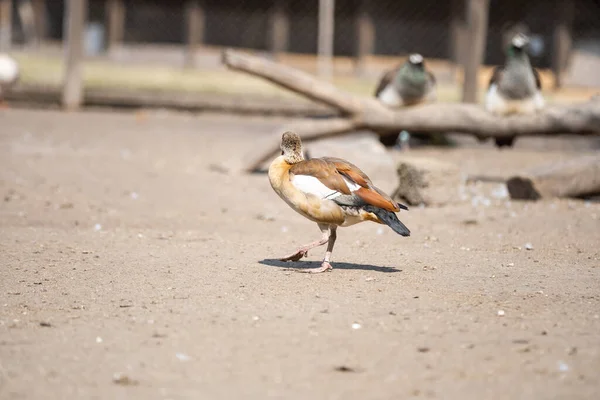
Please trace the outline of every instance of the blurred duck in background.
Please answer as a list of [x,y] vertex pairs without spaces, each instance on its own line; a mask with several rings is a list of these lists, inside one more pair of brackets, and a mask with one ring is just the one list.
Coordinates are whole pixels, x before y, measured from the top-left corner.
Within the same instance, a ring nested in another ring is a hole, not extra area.
[[[488,111],[498,115],[525,114],[534,113],[544,108],[545,102],[541,92],[541,85],[539,73],[532,66],[526,50],[529,40],[526,35],[519,33],[513,37],[506,50],[505,64],[495,68],[491,77],[485,99],[485,107]],[[501,147],[513,145],[515,137],[495,138],[496,146]]]
[[[375,97],[384,104],[391,108],[395,108],[415,105],[435,101],[437,97],[436,90],[436,80],[434,75],[426,68],[424,59],[422,55],[416,53],[410,55],[407,61],[393,69],[386,72],[380,80],[375,92]],[[397,138],[393,138],[394,142],[387,144],[384,137],[382,142],[387,145],[397,144],[404,148],[408,148],[408,142],[410,138],[410,134],[406,131],[402,131]]]

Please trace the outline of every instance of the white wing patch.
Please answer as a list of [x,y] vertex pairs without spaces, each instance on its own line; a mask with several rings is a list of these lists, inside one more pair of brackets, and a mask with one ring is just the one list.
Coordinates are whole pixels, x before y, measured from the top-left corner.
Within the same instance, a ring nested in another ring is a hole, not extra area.
[[335,190],[331,189],[326,186],[318,179],[312,176],[306,175],[294,175],[294,176],[291,182],[297,189],[305,193],[314,195],[320,198],[325,199],[325,198],[332,199],[343,194]]
[[395,89],[392,84],[389,84],[379,93],[378,98],[381,102],[390,107],[399,107],[403,105],[403,101],[402,100]]
[[492,84],[489,89],[486,95],[485,108],[491,112],[499,115],[522,114],[531,114],[544,108],[545,102],[543,97],[539,91],[532,97],[520,100],[513,100],[504,98],[499,92],[496,84]]
[[343,178],[347,186],[350,190],[352,192],[359,190],[361,187],[361,186],[343,176],[342,178]]
[[[320,180],[312,176],[306,175],[295,175],[291,181],[291,182],[297,189],[305,193],[314,195],[322,199],[333,199],[344,194],[329,188],[323,184]],[[344,177],[343,178],[351,192],[358,190],[361,186]]]

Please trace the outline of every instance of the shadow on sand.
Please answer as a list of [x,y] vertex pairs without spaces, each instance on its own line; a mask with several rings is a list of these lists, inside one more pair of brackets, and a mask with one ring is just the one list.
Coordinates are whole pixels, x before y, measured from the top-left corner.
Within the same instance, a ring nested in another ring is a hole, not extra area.
[[[314,261],[292,262],[286,262],[275,259],[266,259],[259,261],[260,264],[275,267],[284,268],[288,270],[298,270],[299,273],[305,268],[316,268],[320,266],[321,262]],[[376,266],[367,264],[361,264],[338,262],[333,262],[332,265],[334,270],[339,269],[373,271],[387,273],[394,273],[401,272],[403,270],[389,267]]]

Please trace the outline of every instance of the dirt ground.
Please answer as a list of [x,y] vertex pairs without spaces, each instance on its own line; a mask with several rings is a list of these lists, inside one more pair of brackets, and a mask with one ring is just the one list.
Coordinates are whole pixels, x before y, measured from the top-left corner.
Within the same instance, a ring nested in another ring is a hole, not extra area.
[[[317,266],[325,249],[314,250],[306,262],[284,264],[273,259],[319,237],[317,226],[299,216],[274,194],[265,175],[228,175],[211,168],[211,164],[241,155],[259,135],[270,133],[282,120],[153,112],[140,119],[140,114],[100,111],[66,114],[54,111],[2,110],[0,120],[0,399],[126,398],[161,399],[199,398],[204,399],[390,399],[413,398],[468,399],[598,399],[600,384],[600,204],[577,200],[511,202],[499,196],[438,208],[414,208],[399,215],[413,235],[404,239],[387,228],[367,223],[340,230],[333,256],[333,272],[317,275],[295,273],[289,267]],[[456,162],[465,172],[507,175],[538,162],[568,157],[590,145],[576,138],[574,147],[551,140],[544,150],[523,139],[514,150],[498,151],[489,145],[414,151]],[[394,188],[395,181],[376,174],[371,178],[386,191]]]

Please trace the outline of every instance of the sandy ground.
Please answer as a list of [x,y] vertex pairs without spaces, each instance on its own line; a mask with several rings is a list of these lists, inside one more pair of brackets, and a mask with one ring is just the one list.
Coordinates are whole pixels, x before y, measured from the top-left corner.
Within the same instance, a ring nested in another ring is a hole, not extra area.
[[[98,111],[67,115],[53,111],[4,110],[0,116],[0,399],[119,398],[168,399],[191,398],[382,399],[415,398],[466,399],[596,399],[600,390],[600,204],[574,200],[522,203],[491,197],[489,206],[471,203],[435,208],[414,208],[399,216],[414,233],[407,239],[372,223],[341,229],[333,255],[334,271],[317,275],[294,273],[289,267],[317,266],[324,250],[311,252],[308,262],[284,264],[273,259],[319,236],[317,226],[296,214],[273,193],[265,175],[230,176],[209,168],[212,163],[237,155],[282,121],[155,112],[140,120],[135,114]],[[467,172],[505,175],[534,163],[573,155],[559,145],[543,152],[521,141],[515,150],[497,151],[490,146],[417,151],[456,162]],[[395,182],[372,177],[385,190],[393,189]]]

